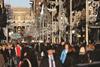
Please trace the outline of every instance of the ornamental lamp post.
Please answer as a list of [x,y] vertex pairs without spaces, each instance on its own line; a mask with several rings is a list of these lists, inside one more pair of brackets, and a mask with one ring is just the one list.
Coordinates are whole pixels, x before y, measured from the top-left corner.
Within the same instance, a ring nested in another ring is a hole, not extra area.
[[70,0],[70,38],[69,41],[71,45],[72,43],[72,23],[73,25],[72,20],[72,0]]

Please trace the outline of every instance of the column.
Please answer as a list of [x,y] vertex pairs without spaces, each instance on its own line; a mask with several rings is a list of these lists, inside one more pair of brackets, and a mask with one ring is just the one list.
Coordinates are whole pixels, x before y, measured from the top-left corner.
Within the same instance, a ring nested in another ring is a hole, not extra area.
[[70,38],[69,41],[71,45],[72,43],[72,23],[73,25],[72,20],[72,0],[70,0]]
[[88,45],[88,24],[89,26],[88,19],[88,0],[86,0],[86,45]]

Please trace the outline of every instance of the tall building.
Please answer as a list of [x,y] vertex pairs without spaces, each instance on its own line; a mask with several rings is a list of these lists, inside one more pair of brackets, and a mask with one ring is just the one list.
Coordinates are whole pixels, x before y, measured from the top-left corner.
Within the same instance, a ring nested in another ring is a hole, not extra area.
[[4,6],[4,0],[0,0],[0,27],[5,27],[6,25],[7,18],[6,14],[6,10]]
[[8,20],[12,19],[12,12],[11,5],[7,4],[5,6],[6,9],[7,19]]
[[4,33],[3,28],[6,27],[7,23],[7,19],[6,10],[4,6],[4,0],[0,0],[0,43],[2,39],[3,40],[7,38],[5,36]]
[[4,8],[4,0],[0,0],[0,8]]

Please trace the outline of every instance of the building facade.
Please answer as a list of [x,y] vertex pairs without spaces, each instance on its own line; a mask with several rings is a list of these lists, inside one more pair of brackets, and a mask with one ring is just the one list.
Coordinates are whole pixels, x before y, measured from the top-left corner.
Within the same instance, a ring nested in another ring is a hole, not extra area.
[[0,7],[3,8],[4,8],[4,0],[0,0]]
[[7,23],[6,24],[7,19],[6,10],[4,6],[4,0],[0,0],[0,27],[6,27],[6,25]]
[[1,41],[1,40],[5,40],[6,38],[5,34],[4,36],[4,32],[3,27],[4,29],[7,25],[7,18],[6,9],[4,5],[4,0],[0,0],[0,43]]
[[[10,26],[9,27],[11,27],[11,28],[14,32],[18,32],[18,33],[24,33],[25,35],[27,34],[27,35],[30,35],[30,34],[32,35],[31,32],[34,29],[33,27],[34,26],[34,20],[30,14],[31,14],[30,8],[19,8],[20,7],[12,8],[12,18],[9,20],[10,21]],[[27,31],[27,32],[26,31]],[[26,33],[25,32],[26,32]]]

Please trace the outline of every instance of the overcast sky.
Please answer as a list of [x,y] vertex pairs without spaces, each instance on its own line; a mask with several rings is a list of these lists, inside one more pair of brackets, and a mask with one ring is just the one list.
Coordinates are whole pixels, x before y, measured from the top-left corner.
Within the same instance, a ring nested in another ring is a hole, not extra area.
[[9,4],[10,3],[12,7],[17,7],[15,6],[20,7],[30,7],[29,0],[4,0],[5,2],[5,3]]

